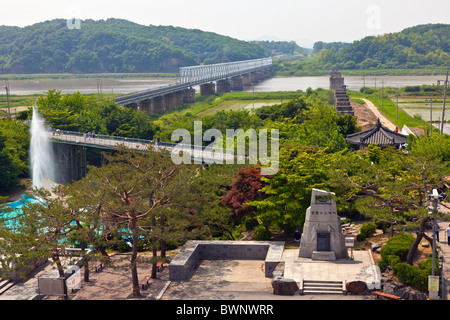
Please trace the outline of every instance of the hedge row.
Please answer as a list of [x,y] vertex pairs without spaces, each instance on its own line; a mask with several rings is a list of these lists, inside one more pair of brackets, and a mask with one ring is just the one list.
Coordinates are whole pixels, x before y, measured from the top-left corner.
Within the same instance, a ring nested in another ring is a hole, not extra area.
[[[427,291],[428,287],[428,276],[431,275],[432,261],[431,255],[426,261],[419,263],[418,267],[402,262],[406,260],[409,249],[414,241],[414,237],[409,234],[402,234],[391,237],[386,244],[381,250],[380,252],[382,259],[378,265],[381,270],[385,270],[387,266],[391,266],[396,275],[403,284],[409,285],[423,292]],[[436,262],[436,275],[437,273],[437,260]]]

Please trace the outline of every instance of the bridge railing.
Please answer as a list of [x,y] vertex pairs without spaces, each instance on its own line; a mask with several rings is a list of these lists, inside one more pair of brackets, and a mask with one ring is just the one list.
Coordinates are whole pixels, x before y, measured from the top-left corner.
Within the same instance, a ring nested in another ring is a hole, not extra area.
[[258,59],[225,63],[184,67],[179,68],[180,78],[179,83],[188,83],[193,85],[210,81],[218,80],[224,78],[236,76],[248,72],[250,72],[266,68],[272,65],[272,58],[261,58],[263,59]]
[[51,133],[53,139],[76,144],[97,146],[111,148],[115,148],[120,144],[124,144],[125,146],[133,148],[144,149],[150,146],[169,149],[167,150],[177,149],[181,151],[189,152],[194,158],[200,158],[214,160],[224,160],[235,157],[234,152],[230,153],[225,150],[222,152],[215,151],[211,146],[203,146],[188,144],[183,145],[178,143],[159,141],[151,140],[114,136],[97,134],[88,136],[90,135],[84,133],[71,131],[59,130]]
[[73,142],[81,144],[92,144],[106,146],[115,146],[121,143],[130,144],[140,144],[147,145],[156,143],[152,140],[149,140],[133,138],[114,136],[98,134],[93,134],[89,135],[86,133],[70,131],[62,130],[57,131],[53,131],[52,136],[54,139],[66,141]]

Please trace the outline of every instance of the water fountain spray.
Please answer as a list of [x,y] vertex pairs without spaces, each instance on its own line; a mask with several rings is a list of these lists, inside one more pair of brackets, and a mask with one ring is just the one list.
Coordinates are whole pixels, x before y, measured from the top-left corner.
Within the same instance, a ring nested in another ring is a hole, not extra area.
[[30,153],[32,180],[33,188],[40,188],[51,189],[55,179],[55,164],[53,154],[53,150],[49,138],[49,132],[47,129],[44,121],[37,110],[36,106],[34,106],[30,130],[31,132]]

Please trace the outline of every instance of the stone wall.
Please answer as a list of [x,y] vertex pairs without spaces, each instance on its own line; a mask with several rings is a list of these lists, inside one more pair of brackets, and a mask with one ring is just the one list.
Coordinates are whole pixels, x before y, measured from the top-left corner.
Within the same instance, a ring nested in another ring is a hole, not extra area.
[[169,274],[170,280],[184,280],[188,275],[198,264],[201,259],[215,260],[218,259],[238,259],[261,260],[265,260],[265,277],[272,277],[272,273],[276,266],[281,261],[284,248],[284,242],[246,241],[196,241],[192,240],[187,242],[169,265]]

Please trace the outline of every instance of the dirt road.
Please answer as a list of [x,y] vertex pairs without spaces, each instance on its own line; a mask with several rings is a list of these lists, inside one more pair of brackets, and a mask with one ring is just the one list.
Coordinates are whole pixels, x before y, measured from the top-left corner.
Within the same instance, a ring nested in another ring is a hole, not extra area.
[[370,100],[362,98],[362,99],[369,110],[373,112],[376,117],[379,118],[383,126],[389,129],[394,131],[395,130],[397,126],[390,121],[386,116],[384,116]]

